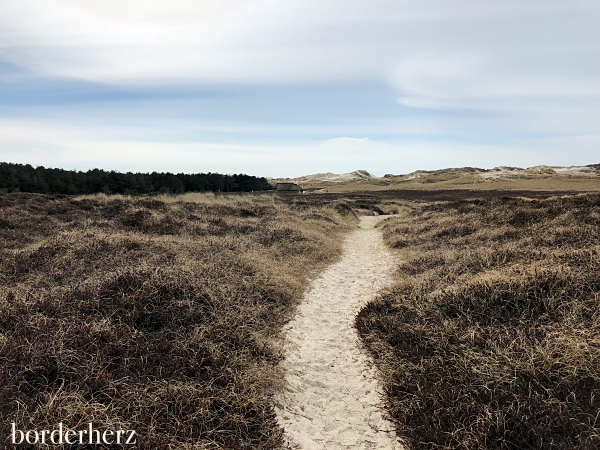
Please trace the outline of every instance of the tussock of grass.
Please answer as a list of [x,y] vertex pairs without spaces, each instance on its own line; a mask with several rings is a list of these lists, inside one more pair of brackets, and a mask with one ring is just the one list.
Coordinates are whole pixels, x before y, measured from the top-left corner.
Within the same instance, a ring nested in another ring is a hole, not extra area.
[[271,401],[274,392],[281,387],[282,375],[278,366],[282,353],[278,339],[281,327],[289,319],[311,276],[340,254],[340,237],[349,219],[328,206],[295,207],[272,197],[216,197],[212,195],[187,195],[180,198],[114,198],[99,196],[78,199],[37,195],[0,195],[0,435],[3,441],[10,436],[9,424],[14,421],[23,429],[55,429],[59,421],[76,430],[91,421],[97,429],[136,429],[141,449],[266,449],[281,446],[281,430],[277,425]]
[[383,226],[384,236],[389,246],[401,249],[403,260],[398,269],[398,282],[392,289],[365,307],[357,317],[356,324],[363,341],[379,365],[389,412],[399,431],[415,449],[595,449],[600,447],[600,215],[600,198],[597,194],[541,200],[526,200],[510,198],[431,204],[401,218],[388,219]]

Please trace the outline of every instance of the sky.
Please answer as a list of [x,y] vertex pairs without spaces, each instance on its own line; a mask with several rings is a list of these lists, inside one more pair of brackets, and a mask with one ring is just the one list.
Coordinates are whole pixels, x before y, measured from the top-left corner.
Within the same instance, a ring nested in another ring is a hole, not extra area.
[[261,176],[290,177],[320,172],[343,173],[363,168],[377,175],[466,166],[489,168],[497,166],[572,165],[600,163],[600,0],[139,0],[1,0],[0,5],[0,161],[82,170],[94,168],[140,172],[150,171],[244,173]]

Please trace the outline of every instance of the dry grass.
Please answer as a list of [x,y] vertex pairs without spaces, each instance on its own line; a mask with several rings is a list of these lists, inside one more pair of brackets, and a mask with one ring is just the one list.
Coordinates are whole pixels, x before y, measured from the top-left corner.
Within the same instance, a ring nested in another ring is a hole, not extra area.
[[600,443],[600,195],[590,195],[534,200],[507,198],[439,203],[422,206],[401,218],[388,219],[383,226],[385,241],[402,255],[397,284],[360,312],[355,323],[363,341],[379,367],[389,412],[402,436],[407,437],[413,449],[598,449]]
[[369,180],[338,182],[315,182],[301,184],[304,188],[318,191],[322,193],[336,193],[340,194],[359,191],[376,193],[391,190],[423,190],[427,191],[450,190],[463,190],[486,191],[500,190],[519,191],[566,191],[585,192],[600,191],[600,176],[545,175],[532,175],[511,179],[484,179],[478,175],[458,173],[454,175],[440,173],[442,174],[431,174],[419,179],[407,180],[400,177]]
[[102,195],[78,199],[30,194],[0,194],[0,443],[9,438],[9,424],[15,420],[21,429],[55,429],[59,421],[75,430],[92,421],[98,429],[135,429],[140,436],[138,449],[267,449],[280,447],[282,430],[277,425],[271,401],[274,392],[281,387],[282,377],[278,364],[282,357],[279,335],[282,325],[290,318],[311,277],[341,254],[340,237],[354,219],[328,206],[288,204],[276,198],[190,194],[177,198],[108,198]]

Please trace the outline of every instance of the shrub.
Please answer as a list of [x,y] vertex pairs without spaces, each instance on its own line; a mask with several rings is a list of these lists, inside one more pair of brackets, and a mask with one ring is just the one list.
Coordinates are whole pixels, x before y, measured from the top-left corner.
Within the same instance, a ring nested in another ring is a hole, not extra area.
[[451,202],[422,206],[417,214],[387,221],[383,228],[386,243],[395,248],[400,240],[406,243],[396,285],[362,310],[355,321],[363,342],[379,366],[389,412],[400,434],[416,449],[594,449],[600,447],[600,285],[600,232],[597,219],[600,213],[600,195],[582,195],[544,200],[501,199]]

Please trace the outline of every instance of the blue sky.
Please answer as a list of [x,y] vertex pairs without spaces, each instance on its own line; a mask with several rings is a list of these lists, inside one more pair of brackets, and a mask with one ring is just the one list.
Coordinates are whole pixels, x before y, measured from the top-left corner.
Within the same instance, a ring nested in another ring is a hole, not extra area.
[[295,176],[324,171],[343,172],[364,168],[378,175],[448,167],[514,165],[572,165],[600,163],[600,5],[599,1],[379,0],[194,1],[174,0],[164,1],[4,0],[0,5],[0,160],[83,170],[96,167],[119,170],[150,171],[248,173],[267,176]]

